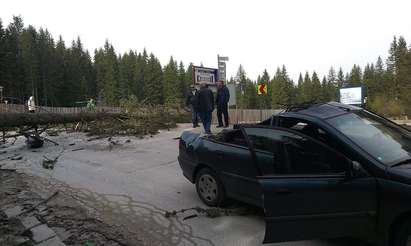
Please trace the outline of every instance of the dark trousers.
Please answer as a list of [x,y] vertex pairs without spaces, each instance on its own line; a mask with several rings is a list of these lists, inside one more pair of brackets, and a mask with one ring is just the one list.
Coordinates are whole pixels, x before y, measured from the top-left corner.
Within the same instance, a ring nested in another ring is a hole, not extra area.
[[[226,104],[222,105],[218,105],[217,107],[217,111],[218,125],[221,126],[228,126],[229,124],[228,106],[229,105]],[[224,120],[225,124],[223,124],[223,120],[222,117],[224,114]]]
[[211,133],[211,127],[212,115],[212,111],[209,111],[205,112],[199,112],[200,117],[203,124],[204,129],[206,133]]
[[198,124],[198,113],[192,105],[189,107],[191,107],[192,119],[193,126],[197,126]]

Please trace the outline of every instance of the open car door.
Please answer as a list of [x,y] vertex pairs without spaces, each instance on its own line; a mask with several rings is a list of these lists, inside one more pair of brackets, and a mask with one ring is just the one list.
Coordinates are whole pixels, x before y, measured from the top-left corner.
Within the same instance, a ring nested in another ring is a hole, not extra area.
[[275,150],[274,170],[272,174],[263,174],[257,178],[262,188],[266,227],[264,243],[323,238],[332,238],[346,236],[359,236],[373,232],[376,224],[376,180],[365,173],[359,177],[348,176],[350,166],[347,158],[323,144],[309,137],[292,130],[272,127],[269,131],[266,127],[252,126],[244,126],[243,130],[246,134],[249,142],[253,144],[254,135],[261,128],[265,128],[265,136],[269,138]]

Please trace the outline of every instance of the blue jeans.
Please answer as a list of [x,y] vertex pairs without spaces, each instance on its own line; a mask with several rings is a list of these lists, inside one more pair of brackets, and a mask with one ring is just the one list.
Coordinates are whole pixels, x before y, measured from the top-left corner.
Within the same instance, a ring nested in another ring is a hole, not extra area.
[[211,127],[212,115],[212,111],[209,111],[205,112],[200,112],[200,117],[202,121],[204,129],[206,133],[211,133]]

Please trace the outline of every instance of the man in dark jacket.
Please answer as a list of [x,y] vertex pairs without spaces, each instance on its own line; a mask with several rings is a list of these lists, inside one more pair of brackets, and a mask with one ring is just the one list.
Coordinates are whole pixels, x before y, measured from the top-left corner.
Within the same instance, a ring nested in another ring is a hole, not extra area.
[[[217,89],[218,87],[216,100],[217,110],[218,126],[216,127],[228,127],[229,125],[228,104],[230,98],[230,94],[228,89],[225,85],[223,80],[222,82],[221,80],[217,82]],[[224,115],[224,122],[225,124],[223,125],[222,115]]]
[[199,114],[203,124],[204,129],[206,134],[211,134],[211,130],[212,112],[214,109],[214,96],[212,92],[208,87],[206,83],[202,83],[200,89],[198,93],[198,106]]
[[187,97],[186,102],[186,106],[191,108],[193,128],[195,128],[199,126],[198,123],[198,94],[197,90],[194,86],[190,86],[191,91]]

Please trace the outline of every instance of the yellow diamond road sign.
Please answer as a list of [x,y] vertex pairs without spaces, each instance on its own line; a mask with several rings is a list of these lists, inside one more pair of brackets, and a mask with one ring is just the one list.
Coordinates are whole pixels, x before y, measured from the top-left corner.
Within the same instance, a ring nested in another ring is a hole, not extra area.
[[257,87],[257,91],[258,95],[267,95],[267,86],[264,84],[259,84]]

